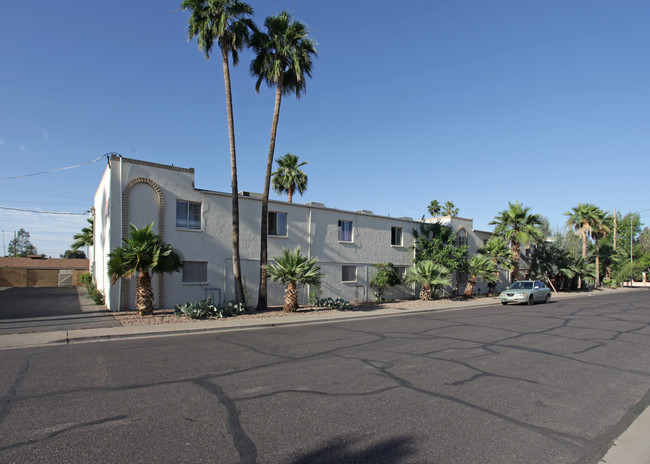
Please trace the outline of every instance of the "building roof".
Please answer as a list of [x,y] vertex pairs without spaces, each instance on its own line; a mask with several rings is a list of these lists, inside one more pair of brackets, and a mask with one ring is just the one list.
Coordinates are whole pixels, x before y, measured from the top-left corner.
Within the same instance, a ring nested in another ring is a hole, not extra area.
[[72,269],[89,270],[89,259],[73,259],[51,258],[39,258],[4,257],[0,257],[0,267],[7,267],[33,269]]

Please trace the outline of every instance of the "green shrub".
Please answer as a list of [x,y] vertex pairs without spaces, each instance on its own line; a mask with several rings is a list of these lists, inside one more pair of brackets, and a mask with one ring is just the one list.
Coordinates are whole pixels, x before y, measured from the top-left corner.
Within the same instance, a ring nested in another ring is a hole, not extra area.
[[246,312],[246,307],[244,303],[237,303],[230,301],[218,306],[214,304],[214,300],[213,296],[209,296],[207,299],[176,305],[174,315],[183,315],[192,319],[203,319],[209,317],[218,317],[220,318],[229,317],[242,314]]
[[310,288],[309,295],[309,304],[317,306],[319,300],[322,294],[322,292],[320,288],[320,286],[313,286]]
[[316,302],[316,306],[321,307],[332,309],[347,310],[352,308],[350,302],[340,298],[335,299],[335,300],[330,297],[322,299],[318,299]]
[[80,277],[80,282],[84,285],[87,290],[89,298],[93,301],[95,305],[105,305],[105,298],[103,292],[97,289],[95,281],[93,279],[91,274],[87,272],[88,273],[83,273]]
[[92,275],[88,272],[81,274],[80,279],[80,281],[88,290],[89,286],[94,286]]
[[380,263],[373,266],[378,270],[370,280],[370,285],[374,290],[376,301],[384,301],[383,294],[388,288],[401,285],[402,281],[401,275],[397,269],[391,262],[383,264]]

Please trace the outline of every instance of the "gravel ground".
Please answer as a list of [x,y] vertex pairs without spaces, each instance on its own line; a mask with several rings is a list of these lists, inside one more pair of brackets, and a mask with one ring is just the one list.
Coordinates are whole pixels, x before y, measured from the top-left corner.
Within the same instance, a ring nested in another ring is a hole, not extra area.
[[[153,316],[140,316],[134,311],[115,312],[111,313],[116,320],[123,326],[133,326],[152,325],[193,322],[197,321],[182,315],[176,316],[173,309],[163,309],[161,310],[156,310]],[[351,310],[346,310],[346,312],[353,311],[363,312],[392,307],[399,308],[404,308],[426,306],[431,306],[449,301],[447,298],[442,300],[429,301],[413,300],[398,300],[390,302],[377,303],[373,302],[353,303]],[[305,305],[299,308],[298,312],[288,313],[283,312],[281,306],[271,307],[266,311],[250,313],[242,315],[233,316],[239,318],[260,318],[280,316],[299,315],[303,315],[306,317],[317,314],[341,312],[340,310],[336,310]],[[221,320],[216,317],[211,317],[202,320]],[[458,300],[463,300],[463,298],[458,298]]]

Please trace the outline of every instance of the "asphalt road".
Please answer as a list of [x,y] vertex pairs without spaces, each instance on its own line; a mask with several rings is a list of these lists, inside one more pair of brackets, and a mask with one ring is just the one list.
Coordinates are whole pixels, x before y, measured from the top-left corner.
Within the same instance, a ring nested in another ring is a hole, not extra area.
[[606,296],[576,298],[536,306],[493,306],[448,312],[434,312],[367,320],[200,335],[0,351],[0,462],[103,463],[391,463],[596,463],[616,437],[650,404],[650,292],[640,291]]
[[16,333],[27,333],[88,328],[116,327],[120,325],[104,307],[97,307],[86,297],[87,293],[84,288],[66,287],[28,287],[26,288],[4,288],[0,290],[0,335]]

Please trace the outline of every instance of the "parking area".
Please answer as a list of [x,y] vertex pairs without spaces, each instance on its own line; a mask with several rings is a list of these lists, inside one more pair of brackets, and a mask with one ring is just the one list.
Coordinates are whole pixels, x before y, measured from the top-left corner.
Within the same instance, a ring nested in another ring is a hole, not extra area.
[[22,333],[87,328],[116,327],[120,325],[104,307],[94,305],[87,297],[85,288],[77,287],[31,287],[27,288],[0,288],[0,334]]

